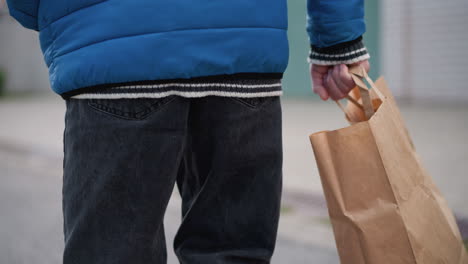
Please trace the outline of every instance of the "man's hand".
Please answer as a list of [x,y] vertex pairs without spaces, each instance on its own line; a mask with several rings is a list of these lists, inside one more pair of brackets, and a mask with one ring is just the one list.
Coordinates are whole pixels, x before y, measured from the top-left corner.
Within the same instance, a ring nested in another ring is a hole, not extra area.
[[[348,66],[344,64],[327,66],[321,65],[312,64],[310,68],[311,75],[313,86],[313,91],[320,96],[322,100],[328,100],[328,98],[335,100],[339,100],[345,98],[348,93],[356,86],[348,70]],[[365,60],[349,66],[362,65],[369,73],[370,66],[368,60]]]

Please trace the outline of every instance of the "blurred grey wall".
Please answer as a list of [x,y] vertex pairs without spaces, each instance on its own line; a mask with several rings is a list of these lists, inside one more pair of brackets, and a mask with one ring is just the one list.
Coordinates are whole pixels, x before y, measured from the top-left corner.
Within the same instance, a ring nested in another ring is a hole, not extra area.
[[381,0],[381,28],[380,33],[382,73],[390,84],[391,88],[396,96],[416,101],[453,102],[468,103],[468,0],[452,0],[448,1],[432,0]]
[[30,30],[25,29],[10,17],[4,6],[0,11],[0,69],[6,73],[7,80],[6,87],[7,91],[36,92],[50,92],[47,68],[43,59],[39,44],[38,33]]

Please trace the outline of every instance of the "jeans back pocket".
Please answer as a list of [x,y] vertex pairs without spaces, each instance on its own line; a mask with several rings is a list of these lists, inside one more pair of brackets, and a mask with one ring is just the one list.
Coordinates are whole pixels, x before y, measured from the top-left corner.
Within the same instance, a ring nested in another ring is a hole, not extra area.
[[146,118],[151,114],[157,111],[170,102],[176,98],[176,96],[170,96],[161,98],[156,98],[118,99],[83,99],[88,101],[88,105],[95,110],[102,113],[119,118],[131,120],[142,120]]

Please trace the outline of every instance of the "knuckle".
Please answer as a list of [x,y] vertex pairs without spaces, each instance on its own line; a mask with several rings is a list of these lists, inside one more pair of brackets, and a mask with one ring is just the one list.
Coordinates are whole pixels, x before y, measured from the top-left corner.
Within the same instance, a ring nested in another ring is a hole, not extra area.
[[349,86],[345,85],[342,85],[340,90],[344,93],[346,94],[347,93],[351,90]]
[[342,71],[339,76],[342,80],[348,80],[349,79],[347,73],[343,71]]
[[339,71],[337,67],[334,67],[333,71],[332,72],[332,76],[336,78],[338,75],[339,77]]
[[341,95],[342,97],[346,97],[344,96],[349,93],[349,91],[351,90],[346,87],[345,87],[340,91],[342,92]]

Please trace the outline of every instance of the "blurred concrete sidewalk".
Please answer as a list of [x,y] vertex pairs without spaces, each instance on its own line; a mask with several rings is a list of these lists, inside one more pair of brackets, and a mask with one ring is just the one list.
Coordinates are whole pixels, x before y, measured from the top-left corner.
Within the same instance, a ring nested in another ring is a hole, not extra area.
[[[0,180],[5,182],[0,189],[0,210],[17,213],[0,221],[0,237],[9,237],[14,240],[11,228],[17,224],[16,220],[27,226],[33,221],[23,214],[26,209],[36,211],[42,222],[43,229],[53,229],[56,239],[61,237],[61,223],[60,198],[62,144],[65,104],[63,100],[56,96],[29,98],[13,98],[0,100],[0,160],[0,170],[8,173],[0,173]],[[323,130],[333,130],[347,125],[340,110],[332,103],[327,103],[316,100],[298,100],[284,99],[283,103],[284,145],[284,189],[282,215],[280,225],[278,245],[273,263],[296,259],[291,263],[310,263],[310,257],[321,263],[337,263],[337,257],[331,228],[329,224],[320,182],[312,151],[308,139],[309,134]],[[402,111],[418,151],[424,163],[459,218],[462,228],[468,227],[468,203],[466,203],[465,191],[468,181],[466,174],[468,167],[468,106],[402,105]],[[171,200],[166,218],[168,229],[168,239],[173,235],[180,220],[179,197],[176,193]],[[0,238],[0,248],[8,248],[16,245]],[[24,208],[13,204],[18,201],[26,203]],[[22,190],[31,191],[23,195],[29,198],[23,202]],[[30,230],[40,237],[42,232]],[[170,259],[175,260],[169,247]],[[39,212],[37,207],[48,208]],[[468,228],[463,234],[468,236]],[[34,171],[38,173],[34,179]],[[28,234],[24,230],[23,237]],[[9,222],[4,226],[3,221]]]

